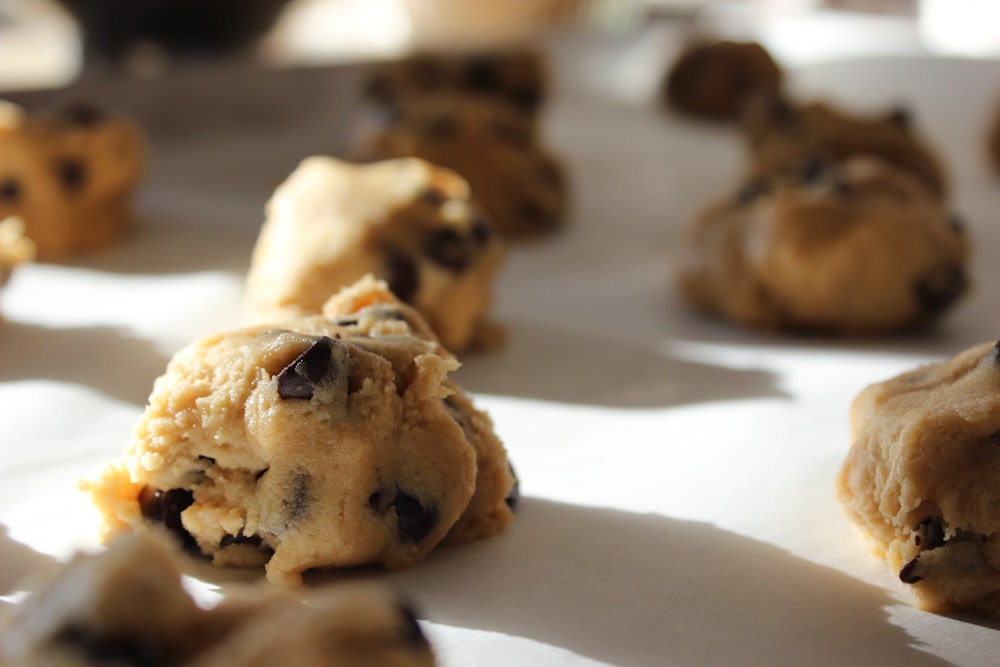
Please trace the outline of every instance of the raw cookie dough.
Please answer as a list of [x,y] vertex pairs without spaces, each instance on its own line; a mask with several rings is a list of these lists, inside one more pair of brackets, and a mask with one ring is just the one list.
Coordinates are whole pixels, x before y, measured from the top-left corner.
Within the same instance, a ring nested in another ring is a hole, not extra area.
[[471,200],[468,184],[453,172],[417,159],[392,160],[369,165],[358,165],[318,156],[306,159],[275,192],[267,205],[267,216],[254,249],[246,286],[248,315],[253,322],[275,321],[319,311],[331,295],[369,273],[385,280],[398,298],[414,306],[424,316],[446,348],[456,353],[472,347],[488,347],[503,337],[499,326],[486,321],[491,304],[493,280],[501,267],[504,254],[502,241]]
[[413,565],[439,543],[461,543],[500,533],[512,518],[514,479],[503,448],[487,415],[478,411],[448,375],[459,363],[437,343],[417,312],[396,300],[384,285],[368,276],[331,299],[322,314],[205,337],[177,353],[155,385],[145,412],[137,424],[123,460],[107,467],[99,479],[86,485],[110,529],[161,522],[219,566],[265,567],[269,581],[295,585],[306,570],[376,563],[395,570]]
[[19,265],[34,259],[36,252],[35,244],[24,236],[24,224],[19,218],[9,217],[0,221],[0,287],[6,284],[15,268]]
[[940,198],[919,179],[876,158],[858,157],[835,163],[812,160],[763,180],[748,183],[738,192],[700,212],[682,239],[678,260],[678,281],[682,294],[695,306],[737,322],[759,328],[830,334],[867,335],[894,331],[929,323],[943,316],[968,289],[968,241],[958,219],[948,215]]
[[971,611],[1000,619],[1000,344],[982,343],[940,363],[926,365],[864,389],[852,403],[850,415],[852,445],[836,481],[836,491],[847,512],[902,582],[909,585],[920,607],[937,612]]
[[730,121],[738,118],[754,94],[778,92],[782,86],[783,72],[767,50],[757,42],[723,41],[698,42],[684,49],[671,66],[664,79],[661,95],[669,107],[689,116],[719,121]]
[[380,105],[397,106],[407,97],[418,95],[435,95],[454,92],[486,98],[492,102],[504,102],[529,115],[535,114],[544,102],[546,94],[547,68],[543,54],[535,48],[524,47],[491,51],[462,53],[439,53],[421,52],[401,60],[383,63],[373,68],[366,81],[365,94],[367,99]]
[[8,667],[104,667],[132,665],[144,667],[260,667],[287,664],[303,667],[352,666],[421,667],[435,665],[434,654],[409,606],[382,587],[372,584],[336,585],[311,596],[308,605],[275,588],[261,594],[230,598],[209,609],[200,608],[184,588],[176,555],[149,534],[142,533],[115,540],[104,553],[76,555],[65,567],[17,606],[0,630],[0,663]]
[[543,146],[533,121],[503,105],[461,94],[443,94],[407,98],[398,108],[396,116],[364,139],[359,148],[359,157],[368,161],[402,157],[416,157],[454,170],[469,182],[473,196],[489,214],[503,237],[514,241],[550,235],[562,226],[567,212],[567,185],[562,166]]
[[837,160],[859,155],[876,156],[916,176],[938,194],[945,195],[947,188],[946,175],[938,157],[918,133],[910,109],[898,107],[884,113],[866,115],[847,112],[822,102],[795,105],[779,94],[757,96],[747,108],[741,129],[750,155],[752,177],[758,177],[799,162],[808,156]]
[[132,221],[131,198],[144,173],[144,142],[137,128],[129,121],[113,117],[100,107],[84,103],[70,104],[52,112],[27,114],[17,106],[4,103],[0,105],[0,219],[14,215],[24,221],[27,236],[36,244],[39,261],[59,260],[84,252],[113,245],[124,233]]

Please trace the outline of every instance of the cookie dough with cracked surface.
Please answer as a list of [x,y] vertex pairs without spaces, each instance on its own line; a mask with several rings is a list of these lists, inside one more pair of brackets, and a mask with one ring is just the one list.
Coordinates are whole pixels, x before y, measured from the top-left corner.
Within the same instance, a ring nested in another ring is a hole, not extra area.
[[920,608],[943,613],[969,611],[1000,619],[1000,344],[982,343],[939,363],[925,365],[864,389],[854,400],[850,408],[851,447],[836,480],[836,493],[850,518],[869,539],[875,551],[911,590]]
[[246,283],[247,312],[253,322],[278,321],[290,317],[319,312],[331,295],[369,273],[385,280],[396,296],[419,310],[445,346],[453,352],[492,346],[502,339],[502,327],[488,320],[494,280],[505,258],[502,240],[471,198],[468,184],[453,171],[411,158],[356,165],[329,157],[316,156],[305,159],[275,192],[267,205],[266,218],[254,249]]
[[408,97],[398,108],[395,116],[363,138],[358,149],[358,158],[364,160],[381,160],[403,157],[415,157],[452,169],[468,181],[474,199],[483,206],[505,239],[523,240],[548,236],[560,229],[565,221],[568,207],[567,183],[562,165],[545,146],[534,122],[504,105],[460,94]]
[[748,106],[742,120],[742,133],[750,155],[751,177],[760,177],[810,158],[840,160],[855,156],[867,155],[877,157],[919,178],[936,193],[943,196],[947,190],[947,174],[940,158],[920,133],[911,110],[902,106],[880,113],[854,113],[820,101],[797,105],[780,94],[756,96]]
[[397,300],[384,284],[368,276],[330,299],[322,314],[208,336],[179,351],[156,382],[147,407],[127,445],[124,460],[110,464],[98,479],[84,484],[104,516],[108,531],[147,523],[163,524],[218,566],[265,567],[269,581],[295,586],[306,570],[376,563],[395,570],[416,564],[437,545],[467,542],[499,533],[513,519],[514,475],[490,421],[448,376],[459,364],[437,341],[417,312]]
[[276,590],[227,598],[212,608],[201,608],[183,587],[177,555],[151,534],[143,533],[115,539],[104,553],[78,554],[60,571],[19,604],[0,628],[0,663],[8,667],[102,667],[132,665],[147,667],[263,667],[286,663],[306,667],[370,665],[425,667],[435,665],[435,657],[409,605],[382,586],[363,583],[333,586],[303,602]]
[[91,103],[69,103],[50,112],[28,113],[14,105],[5,103],[0,106],[0,219],[15,215],[24,221],[26,236],[36,244],[38,260],[57,261],[82,253],[111,246],[124,235],[132,222],[133,213],[131,200],[144,174],[145,148],[141,133],[133,123]]
[[732,121],[739,118],[750,99],[756,94],[778,92],[781,88],[784,77],[783,71],[768,51],[759,42],[720,41],[699,41],[683,49],[667,72],[662,85],[661,95],[670,108],[689,116],[718,121]]
[[740,191],[704,209],[688,228],[679,248],[677,279],[682,295],[696,307],[742,324],[764,329],[851,335],[874,335],[928,324],[941,318],[968,291],[968,238],[958,219],[948,214],[940,198],[919,179],[876,158],[858,157],[839,162],[808,161],[767,178],[747,183]]

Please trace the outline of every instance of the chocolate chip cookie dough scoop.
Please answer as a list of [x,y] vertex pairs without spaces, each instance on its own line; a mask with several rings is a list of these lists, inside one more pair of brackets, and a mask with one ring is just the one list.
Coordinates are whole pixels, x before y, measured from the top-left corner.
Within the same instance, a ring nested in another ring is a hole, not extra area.
[[268,580],[295,585],[306,570],[375,563],[394,570],[414,565],[437,545],[471,541],[498,533],[511,521],[516,484],[503,447],[489,420],[448,376],[459,364],[437,341],[417,312],[397,300],[384,284],[368,276],[331,298],[321,314],[204,337],[177,353],[153,388],[149,403],[126,448],[124,460],[110,464],[96,481],[83,483],[104,515],[108,533],[145,523],[162,524],[219,566],[266,567]]
[[982,343],[940,363],[926,365],[864,389],[851,404],[850,419],[852,444],[836,482],[836,492],[848,515],[870,541],[875,551],[912,591],[920,608],[938,612],[969,611],[1000,619],[1000,344]]
[[266,322],[320,311],[325,301],[335,292],[369,273],[385,280],[397,297],[418,309],[445,346],[453,352],[496,345],[504,338],[501,326],[488,320],[492,297],[492,284],[503,263],[504,247],[492,225],[473,202],[467,182],[452,171],[418,159],[407,158],[370,164],[356,164],[316,155],[304,160],[275,192],[266,206],[266,218],[254,249],[246,283],[247,313],[252,322]]

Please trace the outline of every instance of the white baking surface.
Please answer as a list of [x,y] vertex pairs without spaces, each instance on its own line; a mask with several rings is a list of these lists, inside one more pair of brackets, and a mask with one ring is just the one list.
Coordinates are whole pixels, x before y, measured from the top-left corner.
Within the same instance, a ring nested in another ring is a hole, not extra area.
[[[978,619],[935,615],[914,609],[908,593],[846,521],[832,495],[832,481],[849,445],[845,415],[851,398],[867,384],[1000,336],[997,282],[1000,277],[1000,179],[990,172],[981,149],[986,123],[1000,89],[998,62],[917,57],[883,57],[812,63],[791,71],[793,90],[863,108],[905,102],[954,175],[954,210],[965,218],[975,244],[974,293],[931,332],[873,341],[798,338],[752,332],[701,317],[685,308],[670,281],[676,236],[696,209],[731,186],[743,159],[733,130],[672,117],[642,96],[667,48],[657,39],[585,51],[619,83],[631,75],[639,88],[616,85],[595,93],[594,78],[560,78],[545,117],[545,135],[569,166],[575,203],[567,230],[540,243],[514,247],[496,287],[496,315],[509,327],[509,343],[500,351],[466,359],[456,377],[492,416],[522,481],[519,517],[503,536],[435,552],[411,570],[392,574],[372,569],[345,575],[383,580],[415,600],[443,665],[981,665],[994,663],[998,624]],[[118,455],[169,355],[195,337],[239,325],[243,280],[267,195],[302,156],[333,150],[322,113],[262,130],[224,132],[157,143],[135,233],[117,248],[65,265],[28,264],[16,272],[0,301],[0,596],[5,607],[20,599],[22,574],[57,563],[78,548],[97,549],[96,516],[74,483]],[[206,566],[188,582],[208,598],[260,578],[258,573],[210,571]],[[559,77],[585,60],[579,51],[556,52]],[[310,586],[335,585],[336,576],[321,575]],[[652,66],[636,78],[633,63],[644,60]]]

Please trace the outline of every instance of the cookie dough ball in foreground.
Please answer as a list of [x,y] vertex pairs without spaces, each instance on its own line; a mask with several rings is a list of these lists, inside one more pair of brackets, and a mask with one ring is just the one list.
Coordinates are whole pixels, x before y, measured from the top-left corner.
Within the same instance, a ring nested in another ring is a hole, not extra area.
[[229,599],[210,609],[201,609],[183,588],[177,558],[162,542],[143,532],[113,541],[106,552],[91,555],[77,554],[63,569],[20,604],[0,630],[0,662],[7,667],[133,665],[164,667],[250,667],[279,664],[322,667],[334,665],[434,666],[434,655],[410,608],[385,589],[374,585],[333,586],[304,603],[274,589],[260,595]]
[[0,220],[0,287],[6,284],[15,268],[19,265],[33,260],[36,254],[36,248],[34,243],[24,236],[24,224],[19,218],[11,217]]
[[863,155],[875,156],[916,176],[935,192],[943,196],[947,189],[947,178],[940,159],[917,130],[912,112],[904,107],[898,107],[885,112],[868,115],[848,112],[822,102],[795,105],[780,95],[762,95],[754,98],[743,118],[742,131],[750,156],[752,176],[761,176],[795,164],[810,156],[836,160]]
[[533,121],[503,105],[468,96],[454,94],[410,97],[397,110],[396,117],[364,139],[359,149],[359,157],[368,161],[402,157],[416,157],[454,170],[468,181],[474,197],[489,214],[504,238],[518,240],[548,236],[562,227],[568,207],[566,179],[561,165],[543,146]]
[[892,379],[867,387],[854,400],[850,413],[852,445],[836,481],[836,491],[849,516],[873,544],[874,550],[912,591],[920,607],[937,612],[971,611],[1000,619],[1000,395],[1000,344],[983,343],[943,362],[920,367]]
[[753,95],[780,91],[784,73],[767,50],[758,42],[713,41],[697,43],[682,51],[666,74],[661,92],[666,103],[678,112],[695,117],[719,121],[732,121],[738,118]]
[[678,260],[678,281],[682,294],[695,306],[742,324],[765,329],[829,334],[874,335],[927,324],[941,318],[967,291],[968,242],[964,231],[943,207],[942,201],[917,178],[874,158],[854,158],[841,163],[808,162],[793,170],[745,185],[739,192],[710,206],[698,215],[682,239]]
[[82,103],[65,106],[51,113],[28,114],[13,105],[0,105],[0,217],[17,216],[24,221],[26,235],[35,243],[39,261],[60,260],[80,253],[110,246],[120,239],[132,222],[131,198],[144,173],[145,147],[139,130],[129,121],[114,117],[99,107]]
[[485,98],[493,102],[505,103],[526,114],[533,115],[539,110],[546,97],[547,68],[543,53],[532,47],[520,47],[479,52],[445,53],[422,52],[400,60],[380,64],[374,67],[367,80],[364,96],[373,103],[395,107],[409,96],[455,92]]
[[384,284],[367,277],[337,295],[316,315],[204,337],[176,354],[154,386],[148,406],[136,426],[123,461],[110,464],[99,479],[86,485],[110,529],[161,522],[219,566],[265,567],[270,581],[295,585],[306,570],[374,563],[394,570],[414,565],[438,544],[467,542],[501,532],[512,518],[514,477],[492,423],[447,376],[459,363],[437,343],[417,312],[396,300]]
[[255,322],[279,321],[289,317],[318,312],[333,293],[370,273],[386,281],[397,297],[418,309],[446,347],[456,353],[474,347],[487,347],[503,338],[500,327],[488,321],[494,279],[501,267],[504,254],[502,241],[471,199],[468,184],[453,172],[417,159],[402,159],[361,166],[325,157],[307,158],[276,191],[267,205],[267,216],[254,249],[246,286],[248,315]]

